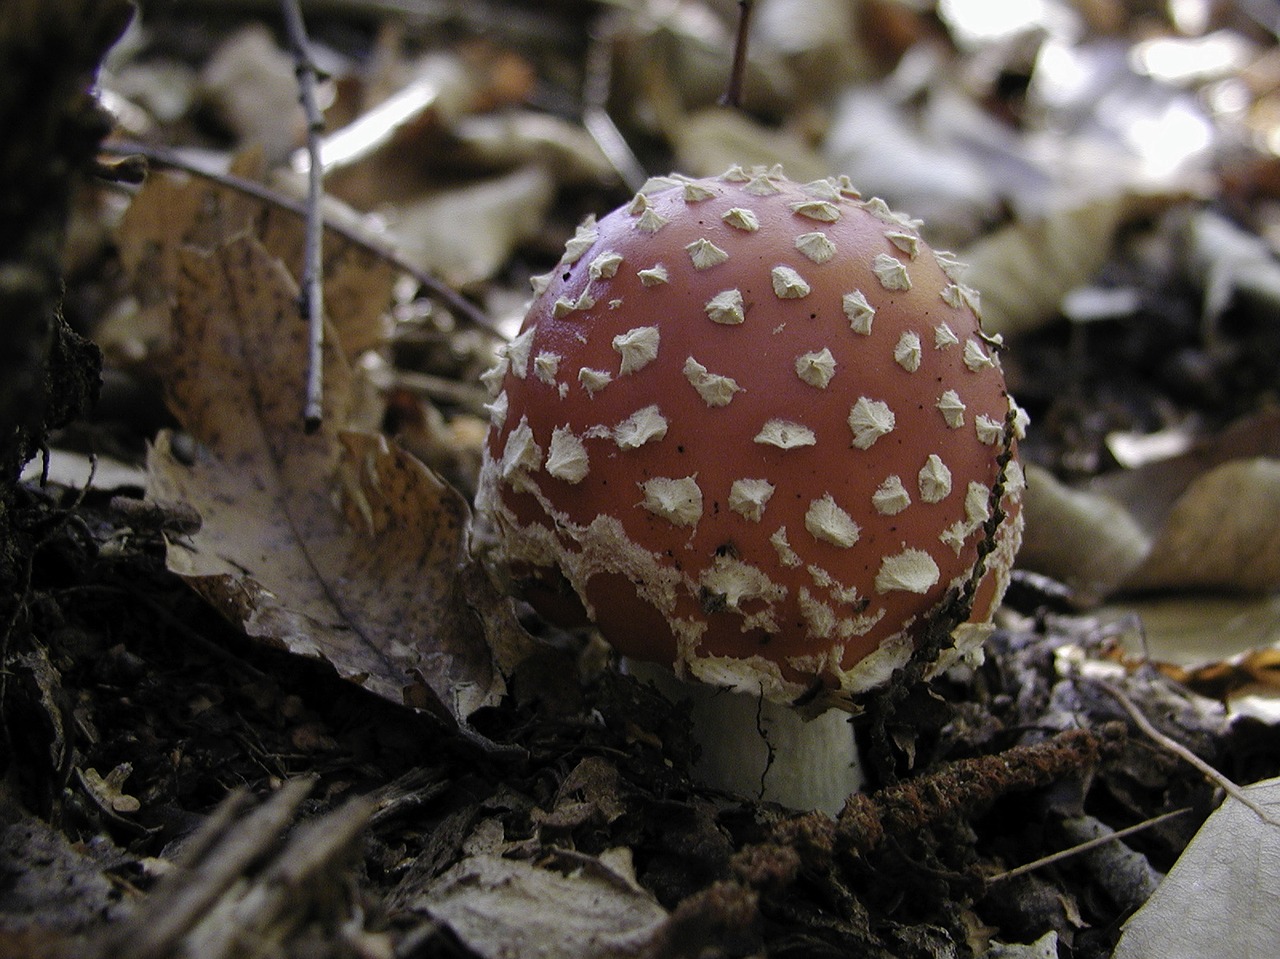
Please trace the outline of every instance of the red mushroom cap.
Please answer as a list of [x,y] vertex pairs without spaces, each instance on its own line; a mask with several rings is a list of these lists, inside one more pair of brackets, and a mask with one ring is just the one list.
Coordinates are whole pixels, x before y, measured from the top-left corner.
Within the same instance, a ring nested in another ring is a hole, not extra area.
[[[554,620],[582,610],[621,654],[671,665],[678,673],[791,701],[819,685],[839,698],[881,685],[910,655],[929,612],[972,574],[1006,443],[1005,421],[1013,406],[991,341],[981,333],[974,291],[961,284],[955,260],[926,246],[913,222],[835,179],[800,185],[772,171],[734,169],[716,179],[664,178],[600,221],[582,224],[556,269],[542,279],[521,331],[487,380],[495,392],[478,503],[497,531],[506,560],[534,606]],[[1020,471],[1013,461],[1004,474],[1006,519],[988,563],[974,618],[984,621],[998,604],[1020,536]]]

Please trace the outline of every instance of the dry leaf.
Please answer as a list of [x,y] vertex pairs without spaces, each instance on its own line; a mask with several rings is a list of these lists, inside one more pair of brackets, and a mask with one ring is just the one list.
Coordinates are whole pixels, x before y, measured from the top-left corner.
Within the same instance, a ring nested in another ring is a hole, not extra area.
[[1098,610],[1099,621],[1132,622],[1136,615],[1142,631],[1124,630],[1117,634],[1123,645],[1115,652],[1128,667],[1149,662],[1180,685],[1214,701],[1227,703],[1232,715],[1250,715],[1272,724],[1280,720],[1280,595],[1258,597],[1161,595],[1136,599]]
[[1280,589],[1280,459],[1254,458],[1222,464],[1196,480],[1177,501],[1144,562],[1125,580],[1128,587],[1138,589],[1163,588],[1201,588],[1256,592]]
[[1027,527],[1019,562],[1024,568],[1048,574],[1073,587],[1084,601],[1096,601],[1121,591],[1176,589],[1224,590],[1242,593],[1266,593],[1280,588],[1280,414],[1266,413],[1242,421],[1215,438],[1179,456],[1099,477],[1083,489],[1069,489],[1046,471],[1029,464],[1025,500]]
[[1176,502],[1198,478],[1213,468],[1235,460],[1257,457],[1280,458],[1280,411],[1265,411],[1240,420],[1213,438],[1198,442],[1187,452],[1134,469],[1112,472],[1090,482],[1089,489],[1123,504],[1143,529],[1153,537],[1159,533]]
[[620,959],[644,954],[665,927],[667,912],[629,876],[626,864],[577,855],[571,872],[560,872],[515,860],[480,854],[464,860],[441,877],[415,906],[452,931],[468,950],[488,959],[535,955],[544,959]]
[[[1205,957],[1274,957],[1280,938],[1280,914],[1275,905],[1280,896],[1280,826],[1264,820],[1237,800],[1229,798],[1206,821],[1148,902],[1125,923],[1114,959],[1201,959]],[[1280,813],[1280,780],[1273,779],[1248,787],[1246,793],[1274,816]]]
[[[336,348],[326,349],[324,427],[312,436],[303,432],[300,414],[304,392],[306,328],[297,315],[296,288],[283,267],[254,239],[242,236],[205,253],[183,251],[174,318],[172,372],[167,384],[174,413],[200,444],[188,462],[174,454],[172,437],[162,433],[149,455],[149,497],[159,501],[182,501],[199,510],[204,526],[187,540],[170,544],[168,564],[248,634],[295,653],[324,660],[343,676],[388,699],[464,719],[475,709],[496,701],[505,688],[487,649],[479,619],[467,566],[468,507],[463,498],[416,461],[381,438],[338,433],[349,405],[349,370]],[[484,613],[499,616],[502,606],[494,601]]]
[[1008,335],[1034,329],[1056,316],[1065,293],[1089,281],[1108,258],[1117,229],[1124,220],[1128,205],[1123,197],[1105,197],[1083,206],[1056,211],[1038,220],[1013,223],[968,247],[960,257],[970,265],[964,281],[981,292],[983,324],[988,333]]
[[492,276],[507,260],[517,244],[538,234],[554,197],[554,183],[549,173],[534,163],[506,175],[400,205],[391,218],[397,246],[406,260],[419,268],[439,275],[452,286],[462,286]]
[[617,175],[596,142],[580,125],[552,115],[531,110],[508,110],[500,113],[470,115],[459,118],[449,131],[470,164],[482,169],[507,168],[536,163],[551,172],[559,183],[592,185],[607,182]]
[[827,176],[831,172],[826,162],[796,135],[768,128],[738,111],[721,108],[709,108],[686,116],[672,130],[678,170],[692,176],[716,176],[735,164],[745,166],[782,164],[788,176],[801,183]]
[[263,148],[272,162],[282,161],[305,134],[306,120],[299,103],[295,59],[277,45],[269,29],[261,24],[253,24],[238,31],[221,44],[205,66],[201,77],[202,93],[211,102],[221,119],[243,145],[256,145]]
[[1022,568],[1049,575],[1071,587],[1085,603],[1097,601],[1113,592],[1129,573],[1141,563],[1150,550],[1150,539],[1122,505],[1102,494],[1069,488],[1046,470],[1034,464],[1026,464],[1027,487],[1022,498],[1026,525],[1018,562]]
[[[207,250],[225,238],[245,231],[259,238],[271,254],[288,266],[295,280],[301,273],[304,230],[302,217],[288,208],[266,204],[231,188],[184,174],[153,173],[127,209],[117,235],[121,259],[132,278],[143,307],[154,307],[162,330],[166,328],[171,297],[178,282],[180,250],[188,246]],[[322,242],[325,303],[345,356],[352,357],[385,341],[388,332],[386,316],[397,271],[383,258],[331,230],[326,230]],[[238,156],[230,172],[248,179],[259,179],[262,169],[260,157],[251,153]],[[167,338],[150,334],[147,345],[151,350],[164,347]]]

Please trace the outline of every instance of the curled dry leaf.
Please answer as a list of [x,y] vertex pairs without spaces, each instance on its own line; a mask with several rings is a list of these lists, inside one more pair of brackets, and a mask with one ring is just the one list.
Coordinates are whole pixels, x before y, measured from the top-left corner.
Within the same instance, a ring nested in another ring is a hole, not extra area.
[[1104,198],[1080,207],[1056,211],[1038,220],[1016,222],[983,238],[965,250],[962,258],[970,265],[964,280],[982,292],[984,326],[988,332],[1007,335],[1037,328],[1056,316],[1064,294],[1090,280],[1107,258],[1123,213],[1123,204],[1118,198]]
[[964,250],[961,257],[969,266],[964,282],[981,291],[984,326],[988,333],[1009,335],[1035,329],[1057,316],[1063,297],[1073,289],[1087,283],[1107,261],[1118,229],[1138,215],[1155,213],[1181,198],[1174,194],[1119,194],[1101,197],[1085,204],[1056,209],[1037,219],[1017,221],[981,239]]
[[1025,568],[1049,574],[1073,587],[1084,601],[1095,601],[1123,591],[1196,589],[1258,594],[1280,589],[1280,414],[1265,413],[1241,421],[1214,439],[1200,443],[1184,454],[1102,476],[1080,490],[1068,488],[1046,471],[1028,467],[1027,529],[1018,563]]
[[174,414],[200,444],[189,461],[175,455],[172,436],[162,433],[150,453],[148,493],[153,500],[190,503],[204,518],[199,532],[169,546],[168,564],[246,633],[290,652],[323,660],[343,676],[387,699],[461,719],[501,696],[505,685],[490,656],[484,632],[519,632],[508,606],[486,596],[476,577],[467,573],[469,508],[463,498],[410,456],[378,437],[338,433],[349,406],[350,370],[335,347],[325,350],[324,426],[312,436],[304,433],[301,421],[307,333],[296,312],[297,289],[283,267],[254,239],[241,236],[204,253],[187,250],[180,255],[169,393]]
[[486,855],[468,857],[443,875],[420,902],[412,904],[449,929],[474,953],[487,959],[533,954],[548,959],[616,959],[650,953],[667,920],[667,912],[630,875],[629,862],[607,853],[602,857],[574,856],[573,871],[560,872],[521,861]]
[[403,257],[415,266],[440,275],[453,286],[463,286],[491,276],[499,270],[518,243],[537,235],[554,198],[555,184],[551,175],[540,165],[531,164],[503,176],[435,194],[400,205],[393,218],[392,229]]
[[683,116],[671,132],[676,151],[678,168],[694,176],[716,176],[735,164],[771,166],[780,162],[791,179],[804,183],[830,175],[829,165],[794,133],[771,129],[738,111],[719,107],[712,107]]
[[1144,562],[1124,581],[1126,586],[1137,589],[1172,588],[1201,588],[1256,592],[1280,589],[1280,459],[1253,458],[1225,463],[1197,479],[1177,501]]
[[1023,495],[1023,505],[1027,518],[1018,564],[1024,568],[1051,576],[1069,586],[1083,601],[1096,601],[1110,594],[1143,560],[1150,550],[1150,538],[1121,504],[1102,494],[1070,488],[1045,469],[1034,464],[1024,466],[1028,485]]
[[1128,668],[1149,663],[1184,688],[1217,702],[1227,702],[1233,716],[1249,715],[1268,723],[1280,722],[1280,595],[1256,597],[1164,594],[1136,599],[1098,610],[1099,621],[1132,622],[1135,613],[1141,624],[1141,631],[1121,629],[1116,634],[1122,645],[1110,653]]
[[298,103],[296,65],[293,57],[276,44],[270,31],[264,25],[250,25],[235,33],[220,45],[204,68],[201,78],[202,93],[242,144],[260,144],[274,161],[283,160],[305,134],[305,117]]
[[1238,800],[1229,798],[1203,825],[1149,901],[1126,922],[1114,955],[1117,959],[1189,959],[1207,956],[1259,957],[1274,955],[1280,936],[1280,913],[1274,908],[1280,892],[1280,780],[1273,779],[1248,787],[1246,793],[1269,812],[1271,820],[1264,820]]
[[531,110],[512,109],[499,113],[475,114],[460,118],[451,130],[452,136],[471,164],[483,169],[515,167],[535,163],[552,172],[558,183],[590,185],[609,181],[616,173],[596,141],[579,125],[559,117]]

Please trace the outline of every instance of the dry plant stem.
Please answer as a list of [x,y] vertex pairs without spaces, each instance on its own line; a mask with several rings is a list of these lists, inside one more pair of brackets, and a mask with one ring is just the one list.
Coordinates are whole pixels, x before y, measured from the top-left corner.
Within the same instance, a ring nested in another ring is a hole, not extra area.
[[99,957],[130,954],[140,959],[158,959],[172,954],[185,935],[205,916],[222,895],[240,879],[253,862],[278,843],[314,783],[308,779],[291,780],[261,805],[248,810],[245,795],[233,792],[195,836],[178,869],[168,875],[134,913],[132,917],[105,937]]
[[[118,140],[101,146],[104,153],[120,156],[138,155],[155,164],[188,173],[302,217],[307,215],[306,205],[257,182],[232,174],[209,169],[183,156],[177,151],[163,146],[126,140]],[[376,240],[326,215],[322,220],[326,229],[393,265],[398,270],[414,278],[430,295],[473,325],[499,338],[506,338],[483,311],[435,277],[413,265]]]
[[1265,822],[1272,825],[1280,824],[1266,809],[1247,795],[1242,788],[1178,742],[1156,729],[1136,705],[1117,687],[1107,681],[1095,680],[1097,684],[1121,705],[1141,731],[1159,745],[1196,768],[1200,773],[1223,789],[1226,793],[1246,806]]
[[872,852],[887,836],[907,836],[929,829],[937,823],[972,813],[1009,793],[1042,788],[1062,778],[1088,769],[1097,764],[1100,746],[1097,735],[1087,730],[1069,730],[1041,743],[1014,747],[998,754],[954,761],[927,775],[884,788],[871,795],[853,794],[840,814],[836,827],[843,845],[854,855]]
[[1157,816],[1113,832],[1024,864],[988,878],[987,883],[991,885],[1028,873],[1043,867],[1078,855],[1113,841],[1117,841],[1192,811],[1190,807],[1184,807]]
[[736,109],[741,106],[743,86],[747,60],[750,21],[753,7],[752,0],[738,0],[739,16],[731,72],[727,88],[720,101],[721,105]]
[[303,424],[308,432],[315,432],[321,426],[323,399],[323,342],[324,332],[322,239],[323,223],[321,212],[323,189],[319,139],[324,127],[324,120],[317,104],[315,93],[317,74],[298,0],[282,0],[282,9],[299,85],[299,98],[307,121],[308,183],[305,223],[304,260],[300,276],[300,307],[309,329],[308,370]]
[[583,125],[628,188],[633,191],[639,191],[647,179],[647,174],[609,113],[607,108],[612,82],[612,43],[616,30],[616,18],[612,15],[605,18],[605,26],[592,32],[585,68]]

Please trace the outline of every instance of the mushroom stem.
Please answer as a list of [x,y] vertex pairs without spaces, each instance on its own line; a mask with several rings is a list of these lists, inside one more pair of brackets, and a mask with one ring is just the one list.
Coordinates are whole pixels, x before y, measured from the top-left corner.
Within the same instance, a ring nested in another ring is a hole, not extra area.
[[691,773],[702,785],[800,810],[818,810],[836,817],[850,794],[860,791],[865,781],[849,714],[831,709],[807,721],[788,705],[771,702],[757,695],[683,681],[662,666],[628,659],[625,667],[632,676],[653,687],[672,702],[688,704],[700,754]]

